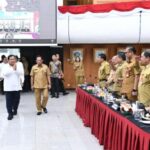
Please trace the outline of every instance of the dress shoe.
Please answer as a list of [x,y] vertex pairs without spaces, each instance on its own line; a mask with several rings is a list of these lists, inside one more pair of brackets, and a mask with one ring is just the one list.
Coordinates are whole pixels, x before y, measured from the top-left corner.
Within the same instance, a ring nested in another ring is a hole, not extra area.
[[17,115],[17,111],[15,111],[14,110],[13,115]]
[[63,95],[68,95],[70,93],[68,92],[64,92]]
[[47,109],[45,108],[43,108],[44,113],[48,113]]
[[13,115],[11,114],[9,114],[7,119],[10,120],[14,119],[13,118]]
[[37,112],[37,115],[41,115],[43,113],[41,112]]
[[56,95],[56,98],[59,98],[59,95]]

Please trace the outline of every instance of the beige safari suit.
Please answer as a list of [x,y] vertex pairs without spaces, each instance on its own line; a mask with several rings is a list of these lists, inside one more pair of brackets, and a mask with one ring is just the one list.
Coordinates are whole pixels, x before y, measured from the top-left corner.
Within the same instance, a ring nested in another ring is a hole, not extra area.
[[137,98],[137,96],[132,96],[132,91],[134,87],[135,76],[140,74],[140,68],[139,64],[134,57],[130,62],[131,63],[125,62],[125,64],[123,70],[123,80],[122,84],[121,93],[126,95],[129,100],[136,100]]
[[[49,85],[47,77],[49,76],[50,78],[50,72],[48,66],[44,64],[43,63],[41,67],[40,67],[37,65],[35,65],[32,67],[30,75],[33,77],[33,81],[34,91],[36,99],[36,105],[38,112],[41,112],[43,107],[44,108],[45,108],[47,104],[48,100],[48,83]],[[43,99],[41,103],[41,97],[43,94]]]
[[120,92],[122,85],[123,73],[123,69],[125,65],[125,62],[121,62],[123,63],[118,64],[116,68],[114,80],[113,90],[115,93],[116,91],[118,95],[122,94]]
[[115,76],[115,70],[111,70],[110,73],[110,74],[107,81],[109,91],[113,91],[113,88]]
[[98,72],[99,86],[102,88],[106,86],[107,77],[109,76],[110,72],[110,66],[108,62],[107,61],[103,61],[105,62],[102,62],[99,68]]
[[138,87],[138,97],[139,101],[145,105],[146,106],[150,106],[150,64],[148,65],[143,69],[141,73],[139,82]]

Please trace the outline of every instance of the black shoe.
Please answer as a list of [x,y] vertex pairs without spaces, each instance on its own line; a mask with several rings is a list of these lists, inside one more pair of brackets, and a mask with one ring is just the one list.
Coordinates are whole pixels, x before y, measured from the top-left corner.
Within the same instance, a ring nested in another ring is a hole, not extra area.
[[17,111],[15,111],[14,110],[13,115],[17,115]]
[[9,114],[7,119],[10,120],[14,119],[13,118],[13,115],[11,114]]
[[47,109],[45,108],[43,108],[44,113],[48,113]]
[[56,96],[52,95],[51,98],[54,98]]
[[41,115],[43,113],[41,112],[37,112],[37,115]]
[[63,95],[68,95],[70,93],[68,92],[64,92]]
[[56,98],[59,98],[59,95],[56,95]]

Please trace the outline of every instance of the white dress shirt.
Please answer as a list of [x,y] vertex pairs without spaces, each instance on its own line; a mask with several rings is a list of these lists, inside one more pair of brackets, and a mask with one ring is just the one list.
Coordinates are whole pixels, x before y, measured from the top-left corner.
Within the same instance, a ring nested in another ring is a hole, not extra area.
[[16,70],[12,69],[14,68],[8,64],[3,67],[2,71],[2,75],[4,78],[4,91],[17,91],[22,90],[21,82],[20,79],[21,79],[20,77],[24,75],[24,71],[22,67],[20,67],[20,66],[17,62]]
[[24,71],[23,63],[19,61],[17,63],[17,67],[19,67],[23,72],[23,74],[20,75],[21,85],[23,86],[25,78],[24,79],[25,74],[24,76]]
[[2,77],[2,63],[0,63],[0,82],[3,78]]
[[7,63],[2,63],[4,62],[0,63],[0,81],[3,80],[2,71],[2,70],[5,66]]

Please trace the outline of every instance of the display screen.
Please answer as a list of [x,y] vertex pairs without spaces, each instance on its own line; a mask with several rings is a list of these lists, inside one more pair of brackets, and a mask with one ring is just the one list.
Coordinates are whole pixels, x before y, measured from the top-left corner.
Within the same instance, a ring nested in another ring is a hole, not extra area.
[[41,43],[56,43],[56,31],[57,23],[56,25],[57,7],[56,0],[0,0],[0,44],[7,43],[30,43],[28,44],[36,43],[40,44]]
[[18,56],[19,59],[20,57],[20,49],[18,48],[0,48],[0,61],[2,61],[1,58],[2,55],[5,55],[7,57],[10,55],[14,55]]

